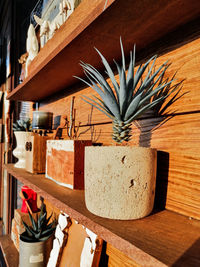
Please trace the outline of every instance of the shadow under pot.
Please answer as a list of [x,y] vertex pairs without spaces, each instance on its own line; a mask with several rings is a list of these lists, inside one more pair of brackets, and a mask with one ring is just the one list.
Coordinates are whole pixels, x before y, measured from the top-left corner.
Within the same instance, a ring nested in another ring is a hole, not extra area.
[[96,215],[107,218],[124,220],[137,219],[144,217],[151,213],[154,205],[156,178],[157,156],[156,149],[141,147],[128,147],[110,146],[96,147],[93,146],[85,148],[85,196],[86,206],[90,212]]

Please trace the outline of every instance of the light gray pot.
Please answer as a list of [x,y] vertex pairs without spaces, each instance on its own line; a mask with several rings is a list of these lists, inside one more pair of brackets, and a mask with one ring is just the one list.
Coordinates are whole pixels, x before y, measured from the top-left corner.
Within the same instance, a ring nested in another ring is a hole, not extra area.
[[110,146],[95,147],[85,147],[85,199],[88,210],[96,215],[107,218],[114,219],[128,220],[141,218],[146,216],[153,210],[154,202],[156,179],[157,153],[156,149],[140,147]]
[[19,267],[46,267],[50,254],[52,247],[52,237],[49,238],[49,239],[45,241],[29,243],[30,242],[25,242],[20,239],[19,246]]

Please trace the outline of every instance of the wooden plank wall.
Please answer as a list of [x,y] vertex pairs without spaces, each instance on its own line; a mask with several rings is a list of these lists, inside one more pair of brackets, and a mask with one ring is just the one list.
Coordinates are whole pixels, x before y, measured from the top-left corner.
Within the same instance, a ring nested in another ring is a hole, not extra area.
[[[177,71],[176,77],[177,82],[184,80],[181,93],[184,94],[173,106],[169,108],[168,112],[175,114],[165,123],[159,128],[155,130],[156,125],[160,118],[142,119],[143,128],[142,133],[133,125],[133,138],[129,145],[139,145],[148,146],[149,144],[154,148],[158,149],[158,170],[157,185],[156,206],[163,207],[200,220],[200,155],[199,151],[200,143],[200,96],[198,91],[200,84],[200,38],[194,38],[189,41],[181,43],[170,51],[161,53],[157,61],[157,66],[169,59],[172,64],[167,73],[170,77]],[[81,95],[90,95],[90,93],[94,93],[90,88],[86,88],[79,84],[72,88],[69,88],[60,94],[40,104],[40,109],[53,112],[54,116],[65,115],[69,116],[71,97],[75,95],[76,124],[81,123],[80,131],[90,129],[79,137],[82,139],[90,139],[93,131],[93,140],[108,145],[113,144],[111,137],[111,130],[112,124],[106,116],[102,114],[97,110],[92,110],[92,127],[88,128],[88,117],[91,113],[91,107],[80,99]],[[65,131],[62,136],[66,137]]]

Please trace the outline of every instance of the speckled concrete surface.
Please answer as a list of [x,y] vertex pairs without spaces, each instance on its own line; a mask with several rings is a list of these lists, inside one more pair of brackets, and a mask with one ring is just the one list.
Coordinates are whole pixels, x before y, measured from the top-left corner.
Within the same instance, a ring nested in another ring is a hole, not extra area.
[[155,149],[140,147],[117,147],[86,147],[85,154],[85,197],[86,205],[89,211],[95,214],[106,218],[127,220],[141,218],[148,215],[152,210],[154,202],[155,191],[156,173],[157,153]]

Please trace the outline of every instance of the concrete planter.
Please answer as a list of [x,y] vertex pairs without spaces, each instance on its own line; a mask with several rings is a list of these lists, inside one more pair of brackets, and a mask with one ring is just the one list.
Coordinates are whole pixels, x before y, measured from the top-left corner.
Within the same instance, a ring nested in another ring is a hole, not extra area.
[[125,220],[142,218],[148,215],[152,211],[154,203],[156,178],[157,152],[155,149],[140,147],[122,147],[118,146],[102,147],[91,147],[85,147],[85,199],[88,210],[96,215],[107,218]]
[[46,267],[50,254],[50,252],[52,248],[52,238],[51,236],[48,240],[39,242],[35,242],[31,243],[22,241],[20,237],[19,248],[19,267]]

